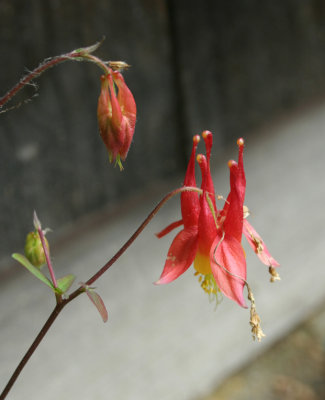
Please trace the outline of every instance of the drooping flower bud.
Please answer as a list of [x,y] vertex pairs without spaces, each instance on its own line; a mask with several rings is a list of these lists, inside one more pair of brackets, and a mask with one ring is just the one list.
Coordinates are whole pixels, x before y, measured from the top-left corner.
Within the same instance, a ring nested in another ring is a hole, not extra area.
[[101,91],[98,102],[97,114],[100,134],[108,150],[110,162],[114,162],[119,165],[120,169],[123,169],[121,161],[125,161],[133,137],[136,119],[136,106],[134,98],[130,90],[126,84],[122,75],[120,72],[111,70],[111,73],[101,76]]
[[[40,268],[46,263],[46,259],[44,251],[40,237],[37,231],[37,230],[31,232],[27,235],[24,249],[26,258],[36,267]],[[49,253],[49,244],[46,238],[44,237],[46,245]]]

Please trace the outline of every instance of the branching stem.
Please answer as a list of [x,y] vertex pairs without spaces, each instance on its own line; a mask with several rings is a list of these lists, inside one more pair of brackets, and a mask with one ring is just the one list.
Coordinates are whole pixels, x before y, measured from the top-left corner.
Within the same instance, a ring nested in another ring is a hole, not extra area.
[[195,187],[190,187],[184,186],[169,193],[162,199],[150,213],[134,233],[117,252],[117,253],[84,284],[77,289],[67,298],[61,298],[61,301],[57,303],[54,309],[37,336],[21,360],[8,382],[0,396],[0,400],[4,400],[20,374],[25,366],[52,325],[57,317],[65,306],[81,294],[85,292],[85,285],[89,286],[101,277],[118,259],[129,247],[141,233],[158,212],[165,203],[174,196],[185,191],[194,191],[202,194],[202,190]]

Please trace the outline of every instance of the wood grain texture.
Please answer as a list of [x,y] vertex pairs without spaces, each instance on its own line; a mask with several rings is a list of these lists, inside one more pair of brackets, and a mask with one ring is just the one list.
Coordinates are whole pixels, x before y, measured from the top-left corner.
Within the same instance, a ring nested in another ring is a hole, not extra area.
[[[29,104],[0,116],[0,259],[23,246],[24,234],[30,230],[33,210],[37,210],[44,223],[56,229],[109,204],[115,204],[132,193],[141,191],[153,183],[173,176],[185,165],[193,135],[209,128],[215,135],[215,149],[221,154],[227,144],[235,137],[246,135],[252,130],[324,93],[325,83],[325,24],[325,9],[321,1],[299,2],[288,0],[280,3],[251,1],[188,1],[108,0],[68,2],[61,0],[42,1],[2,0],[0,6],[0,93],[4,93],[23,75],[25,70],[35,68],[43,59],[107,38],[97,53],[105,59],[124,60],[133,66],[125,75],[126,81],[133,92],[138,106],[138,115],[135,135],[123,173],[109,165],[106,151],[99,136],[96,118],[96,105],[99,92],[99,70],[88,64],[70,63],[56,67],[38,80],[38,95]],[[33,96],[35,88],[29,87],[10,105]]]

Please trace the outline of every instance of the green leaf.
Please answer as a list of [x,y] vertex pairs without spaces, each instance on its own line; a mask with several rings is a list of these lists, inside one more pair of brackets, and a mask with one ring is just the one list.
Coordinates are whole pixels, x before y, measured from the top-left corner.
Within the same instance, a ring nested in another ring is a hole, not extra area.
[[74,52],[79,53],[85,54],[89,54],[92,53],[98,49],[103,42],[105,38],[104,36],[101,41],[97,42],[93,45],[86,47],[75,49]]
[[18,253],[14,253],[13,255],[12,253],[12,257],[22,265],[31,273],[38,279],[48,286],[55,292],[56,292],[56,290],[53,284],[38,268],[31,264],[27,258],[25,256]]
[[73,283],[76,277],[72,274],[69,274],[57,280],[57,282],[58,288],[62,294],[69,290],[69,289]]
[[88,296],[91,301],[95,306],[97,309],[103,320],[103,322],[106,322],[108,319],[108,313],[105,305],[102,299],[99,295],[98,293],[97,293],[92,289],[88,287],[85,287],[85,290]]

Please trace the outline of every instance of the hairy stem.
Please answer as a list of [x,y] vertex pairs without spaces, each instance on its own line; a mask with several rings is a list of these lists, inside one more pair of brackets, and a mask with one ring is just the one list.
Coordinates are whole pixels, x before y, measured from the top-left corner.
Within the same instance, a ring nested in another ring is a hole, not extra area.
[[89,61],[94,63],[98,65],[105,73],[109,73],[109,69],[103,61],[96,57],[91,55],[90,53],[96,50],[102,42],[99,42],[92,46],[71,51],[71,52],[58,56],[46,59],[40,65],[30,72],[25,76],[11,89],[2,97],[0,99],[0,109],[21,90],[25,86],[29,83],[34,79],[39,77],[42,73],[58,64],[69,60],[80,61]]

